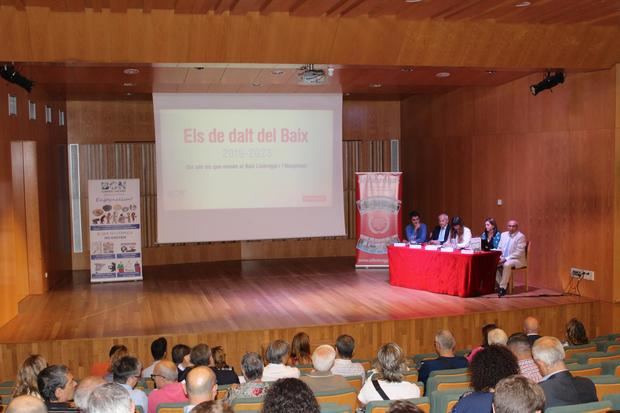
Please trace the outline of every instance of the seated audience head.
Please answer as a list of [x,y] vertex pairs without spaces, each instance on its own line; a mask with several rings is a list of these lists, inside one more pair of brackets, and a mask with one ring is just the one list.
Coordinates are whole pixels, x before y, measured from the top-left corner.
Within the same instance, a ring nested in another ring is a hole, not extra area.
[[451,230],[451,234],[462,234],[464,225],[462,218],[459,216],[454,216],[451,220],[451,226],[450,224]]
[[353,337],[345,334],[346,335],[341,335],[337,338],[336,342],[335,347],[337,351],[337,358],[342,359],[352,359],[355,346],[355,341]]
[[151,378],[155,381],[156,388],[160,389],[164,387],[169,384],[177,382],[178,374],[176,366],[171,361],[163,360],[155,365]]
[[537,339],[532,348],[532,355],[543,376],[565,369],[566,367],[564,362],[565,354],[564,348],[562,344],[557,338],[549,336],[545,336]]
[[190,347],[184,344],[176,344],[172,349],[172,359],[175,364],[182,364],[188,366],[190,362],[189,356],[191,351]]
[[504,330],[503,330],[499,328],[496,328],[488,332],[488,341],[489,345],[497,344],[498,345],[506,345],[508,340],[508,337]]
[[438,217],[438,223],[440,227],[447,227],[449,223],[449,218],[448,214],[444,212],[445,213],[441,213]]
[[375,366],[377,370],[378,379],[390,382],[401,382],[403,378],[403,372],[407,370],[404,353],[400,347],[395,343],[388,343],[380,347],[377,356],[377,361]]
[[226,354],[222,346],[217,346],[212,349],[212,353],[213,363],[214,367],[220,369],[229,367],[226,362]]
[[310,360],[311,356],[310,343],[310,339],[308,335],[304,332],[300,332],[294,336],[291,344],[290,353],[291,358],[298,361],[301,364],[306,364],[306,362]]
[[321,345],[315,349],[312,355],[312,362],[314,370],[321,372],[329,372],[333,366],[336,356],[336,351],[332,346],[324,344],[326,345]]
[[488,333],[492,330],[497,328],[496,324],[492,323],[491,323],[483,325],[481,330],[482,334],[482,347],[486,347],[489,345],[488,338]]
[[151,343],[151,352],[153,359],[157,361],[162,359],[166,357],[167,351],[167,340],[163,337],[159,337]]
[[216,376],[212,369],[206,366],[198,366],[191,369],[187,375],[185,382],[185,387],[189,400],[189,404],[196,405],[205,401],[214,400],[217,394],[217,389]]
[[76,406],[82,411],[86,411],[88,404],[88,400],[93,390],[97,387],[106,383],[106,382],[102,377],[98,376],[88,376],[88,377],[81,379],[75,390],[74,395],[74,401]]
[[498,345],[490,345],[475,354],[472,360],[469,368],[471,373],[471,384],[475,391],[491,391],[499,381],[504,378],[512,375],[519,374],[520,371],[517,359],[509,349],[504,346]]
[[527,359],[531,359],[531,347],[530,343],[526,334],[522,333],[516,333],[511,335],[507,343],[507,347],[511,350],[518,360]]
[[88,413],[134,413],[135,406],[128,391],[117,383],[107,383],[95,388],[92,392],[88,400],[88,405],[87,409]]
[[566,339],[569,345],[581,345],[589,343],[585,327],[577,318],[573,318],[566,324]]
[[391,403],[386,413],[423,413],[423,411],[413,403],[409,401],[405,400],[398,400]]
[[66,402],[73,399],[76,383],[71,373],[65,365],[51,365],[42,370],[39,374],[37,380],[39,391],[44,400],[48,402]]
[[128,348],[124,345],[114,345],[110,350],[109,354],[110,356],[110,364],[108,370],[111,374],[112,370],[112,367],[116,361],[125,356],[129,355]]
[[12,399],[7,408],[5,413],[47,413],[47,408],[44,402],[38,398],[30,395],[22,395]]
[[503,379],[497,383],[493,397],[493,411],[496,413],[538,413],[543,411],[545,406],[545,398],[544,393],[541,387],[532,381],[520,375],[514,375]]
[[112,367],[113,381],[120,384],[126,384],[133,388],[137,383],[139,381],[142,368],[141,364],[137,358],[132,356],[125,356],[115,362]]
[[454,355],[454,350],[456,346],[456,341],[452,334],[449,330],[441,330],[436,333],[435,339],[435,348],[437,352],[440,356],[453,357]]
[[253,381],[261,378],[262,377],[264,365],[261,357],[258,353],[254,352],[249,352],[244,354],[241,360],[241,369],[244,376],[247,382]]
[[508,221],[507,225],[508,231],[510,234],[514,234],[518,232],[519,226],[519,225],[518,221],[512,219]]
[[539,321],[535,318],[531,316],[527,316],[529,317],[526,317],[523,323],[523,330],[525,334],[538,334],[539,332]]
[[284,378],[276,381],[272,384],[265,395],[262,413],[320,413],[320,407],[312,391],[307,384],[300,380],[295,378]]
[[489,233],[493,232],[494,233],[498,232],[497,225],[497,224],[494,218],[490,217],[486,218],[484,222],[485,228],[485,233]]
[[42,356],[37,354],[38,355],[31,355],[24,360],[17,373],[15,388],[12,394],[13,398],[23,395],[35,395],[39,394],[37,382],[37,376],[47,365],[47,361]]
[[210,348],[207,344],[201,343],[193,347],[190,354],[190,359],[191,363],[195,366],[208,366],[212,364],[212,352]]
[[275,364],[285,364],[288,358],[289,350],[289,344],[283,340],[279,339],[270,343],[267,349],[266,354],[266,358],[268,363]]
[[191,411],[191,413],[232,413],[234,412],[230,406],[229,406],[221,400],[214,400],[212,401],[206,401],[199,404],[194,407]]

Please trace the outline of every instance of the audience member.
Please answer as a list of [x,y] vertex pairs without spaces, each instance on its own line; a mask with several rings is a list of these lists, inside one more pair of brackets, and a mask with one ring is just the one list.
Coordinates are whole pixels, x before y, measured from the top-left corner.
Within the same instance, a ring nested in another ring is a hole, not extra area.
[[176,366],[171,361],[163,360],[154,367],[154,373],[151,377],[155,383],[156,389],[152,391],[148,396],[148,413],[156,413],[158,405],[162,403],[179,403],[188,401],[184,391],[183,385],[177,381],[177,373]]
[[431,237],[430,244],[441,245],[445,243],[448,239],[450,230],[448,226],[449,222],[449,216],[445,213],[441,213],[438,217],[438,225],[433,229]]
[[532,357],[531,350],[531,346],[528,338],[529,337],[522,333],[516,333],[511,336],[508,341],[507,346],[513,353],[517,359],[519,364],[520,374],[528,378],[536,383],[540,382],[542,379],[539,369]]
[[531,347],[537,339],[541,337],[539,333],[539,322],[535,317],[529,316],[525,318],[523,325],[523,331],[527,336]]
[[191,365],[185,368],[181,374],[178,374],[178,381],[184,381],[186,376],[193,367],[198,366],[209,366],[213,364],[212,352],[210,348],[207,344],[201,343],[193,347],[191,350],[189,359]]
[[306,375],[301,376],[301,380],[307,384],[315,394],[326,391],[353,390],[350,385],[344,377],[340,375],[335,375],[330,371],[334,363],[336,355],[335,349],[329,345],[321,345],[315,349],[312,355],[313,370]]
[[[184,344],[176,344],[172,349],[172,360],[177,366],[178,375],[181,376],[186,368],[191,366],[190,355],[191,350],[190,347]],[[178,380],[182,382],[182,379]]]
[[213,370],[206,366],[198,366],[194,368],[186,375],[185,388],[189,401],[189,405],[184,407],[184,413],[188,413],[197,405],[203,402],[215,400],[217,393],[217,387],[216,376]]
[[355,346],[355,341],[353,337],[345,334],[338,337],[335,344],[336,350],[336,358],[333,366],[331,370],[332,373],[344,376],[355,376],[359,375],[364,381],[365,377],[365,371],[363,365],[359,363],[355,363],[351,361]]
[[461,397],[452,412],[455,413],[469,413],[490,412],[492,409],[493,391],[497,383],[502,379],[519,373],[519,368],[517,360],[510,350],[504,346],[491,344],[486,348],[477,353],[473,359],[470,366],[471,378],[471,384],[474,391]]
[[24,395],[29,395],[37,398],[42,399],[38,389],[37,380],[38,375],[47,365],[47,361],[42,356],[37,354],[38,355],[31,355],[24,360],[17,373],[15,387],[12,394],[13,398]]
[[155,365],[160,361],[166,357],[167,353],[167,340],[163,337],[159,337],[151,343],[151,354],[153,358],[154,362],[142,371],[142,377],[146,378],[150,377],[154,370]]
[[[74,394],[74,402],[77,408],[81,411],[86,411],[88,404],[88,399],[93,390],[97,387],[106,383],[102,376],[88,376],[88,377],[81,379],[76,388]],[[146,413],[146,409],[144,412]]]
[[495,329],[490,330],[488,334],[488,341],[489,345],[506,345],[508,340],[508,337],[505,331],[499,328],[495,328]]
[[585,377],[575,377],[568,371],[564,362],[565,353],[562,344],[556,337],[544,336],[537,340],[532,349],[533,357],[543,375],[543,379],[539,384],[542,388],[544,392],[546,401],[545,406],[547,408],[551,407],[569,405],[598,401],[595,387],[591,380]]
[[191,411],[193,413],[234,413],[231,407],[219,400],[213,400],[211,401],[206,401],[201,403],[194,407]]
[[[117,351],[125,352],[121,356],[127,355],[127,349],[124,345],[116,344],[110,348],[108,357],[109,357],[108,361],[94,363],[91,368],[90,375],[95,376],[99,376],[103,377],[107,375],[111,372],[112,358]],[[118,356],[114,361],[119,358]]]
[[37,380],[39,391],[44,400],[47,407],[48,411],[75,411],[77,410],[72,402],[76,385],[75,381],[72,374],[65,365],[51,365],[42,370],[39,374]]
[[228,400],[231,401],[236,398],[242,398],[263,397],[268,385],[261,380],[264,367],[262,359],[258,353],[253,352],[245,353],[241,360],[241,369],[246,382],[237,386],[232,385],[228,393]]
[[447,330],[440,330],[435,337],[435,349],[439,357],[433,360],[429,360],[423,361],[420,367],[419,372],[418,380],[425,384],[431,372],[435,370],[440,370],[464,368],[468,366],[467,360],[463,357],[455,356],[454,352],[456,346],[456,342],[451,332]]
[[585,327],[578,319],[572,318],[566,325],[566,346],[583,345],[589,343]]
[[278,339],[269,344],[266,354],[266,358],[268,363],[263,370],[262,382],[268,382],[275,381],[281,378],[300,378],[300,372],[298,368],[289,366],[286,365],[289,352],[289,345],[286,341]]
[[411,222],[406,226],[405,233],[405,237],[408,242],[413,243],[421,244],[427,242],[427,229],[426,224],[422,223],[420,214],[416,211],[409,212],[409,217]]
[[115,363],[120,359],[125,356],[129,355],[127,347],[123,345],[116,346],[114,351],[111,350],[110,359],[110,363],[106,373],[103,377],[108,382],[113,382],[113,377],[112,368]]
[[451,227],[449,237],[445,245],[460,249],[465,249],[470,247],[470,242],[472,237],[470,229],[464,225],[462,218],[458,216],[454,216],[451,221]]
[[290,366],[307,365],[312,364],[311,352],[310,347],[310,340],[308,335],[304,331],[296,334],[293,338],[291,345],[290,352],[290,356],[287,364]]
[[519,223],[515,220],[510,220],[507,225],[508,231],[502,232],[498,249],[502,252],[496,274],[496,281],[498,285],[498,296],[501,297],[507,294],[507,287],[511,277],[512,269],[520,268],[527,265],[526,249],[527,243],[525,235],[519,231]]
[[403,352],[401,348],[395,343],[387,343],[380,348],[377,355],[376,371],[364,384],[358,395],[358,400],[364,405],[372,401],[383,400],[394,400],[412,398],[420,397],[420,391],[417,385],[403,380],[403,374],[407,369]]
[[481,345],[475,348],[471,351],[469,355],[466,356],[467,361],[470,363],[476,353],[484,348],[488,347],[489,343],[488,342],[488,332],[498,327],[493,323],[483,325],[481,330],[482,336],[482,341]]
[[312,391],[307,384],[296,378],[282,378],[274,382],[267,391],[264,400],[262,413],[320,413],[320,407]]
[[19,395],[21,396],[13,397],[6,410],[6,413],[47,413],[47,410],[45,404],[40,397],[36,397],[31,395]]
[[544,410],[545,398],[543,391],[538,385],[525,377],[518,375],[514,375],[503,379],[497,383],[493,397],[493,409],[494,413],[540,413]]
[[148,399],[144,391],[135,388],[140,378],[141,364],[136,357],[129,356],[125,356],[115,362],[112,368],[113,374],[113,381],[128,391],[129,394],[135,405],[142,407],[143,412],[148,412]]
[[422,410],[412,402],[405,400],[398,400],[391,403],[386,413],[423,413],[423,410]]
[[212,349],[213,364],[212,368],[215,374],[217,381],[217,385],[227,385],[237,383],[239,383],[239,378],[233,367],[229,366],[226,362],[226,355],[222,346],[217,346]]
[[485,227],[481,235],[481,246],[482,250],[487,251],[493,249],[497,249],[501,238],[501,234],[498,230],[496,222],[493,218],[487,218],[484,223]]
[[126,389],[116,383],[107,383],[95,388],[92,392],[88,400],[88,413],[134,413],[135,409],[134,403]]

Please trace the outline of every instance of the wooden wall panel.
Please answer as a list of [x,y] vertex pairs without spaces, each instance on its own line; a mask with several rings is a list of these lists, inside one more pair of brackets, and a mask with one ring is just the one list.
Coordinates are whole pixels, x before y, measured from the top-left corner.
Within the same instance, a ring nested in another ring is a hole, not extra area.
[[[403,158],[421,160],[402,164],[405,176],[414,175],[412,180],[405,179],[405,204],[410,208],[420,208],[432,225],[437,213],[446,208],[450,214],[461,214],[474,233],[482,232],[484,217],[494,216],[503,230],[508,219],[513,217],[519,220],[523,231],[533,243],[529,274],[532,284],[557,289],[567,285],[570,267],[594,270],[597,274],[594,282],[584,281],[581,285],[581,293],[606,300],[613,299],[609,287],[613,282],[612,250],[613,234],[610,230],[614,198],[614,166],[617,162],[614,146],[616,76],[614,69],[568,77],[565,84],[535,97],[528,93],[528,86],[540,80],[538,76],[530,76],[501,86],[489,88],[464,88],[454,92],[428,98],[415,97],[404,101],[402,110]],[[409,112],[426,114],[409,117]],[[503,205],[497,206],[497,199],[502,199]],[[433,168],[441,163],[442,169]]]
[[[297,332],[304,331],[310,335],[312,347],[324,344],[333,344],[340,334],[351,334],[356,340],[355,358],[375,359],[378,348],[386,342],[394,341],[401,345],[407,354],[433,352],[433,337],[438,330],[448,328],[454,333],[458,349],[472,348],[480,344],[480,326],[490,322],[496,323],[509,333],[521,331],[523,319],[531,314],[540,320],[542,334],[563,338],[565,325],[570,318],[576,317],[584,322],[590,337],[610,333],[606,315],[617,310],[596,302],[589,302],[514,311],[499,311],[476,313],[461,316],[433,317],[405,320],[394,320],[292,328],[200,334],[166,335],[170,348],[179,343],[194,345],[203,341],[211,346],[221,345],[226,349],[228,363],[234,366],[238,372],[241,356],[248,351],[264,351],[270,341],[280,338],[290,341]],[[151,363],[150,342],[158,336],[136,336],[95,339],[60,340],[41,342],[0,344],[3,361],[0,365],[0,381],[13,379],[19,363],[31,353],[40,353],[51,363],[63,363],[68,365],[76,377],[85,377],[94,361],[106,361],[109,349],[113,343],[122,343],[145,364]]]

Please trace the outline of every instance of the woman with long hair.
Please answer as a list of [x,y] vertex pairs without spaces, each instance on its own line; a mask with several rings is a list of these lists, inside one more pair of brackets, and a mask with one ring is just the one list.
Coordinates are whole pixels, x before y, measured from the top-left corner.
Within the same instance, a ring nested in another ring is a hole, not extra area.
[[481,235],[481,242],[482,250],[487,251],[493,249],[497,249],[501,238],[501,232],[498,230],[496,222],[494,218],[488,217],[484,222],[485,228]]
[[24,395],[30,395],[38,398],[42,398],[39,392],[37,381],[37,377],[40,371],[47,367],[47,361],[41,355],[35,354],[37,355],[31,355],[24,360],[17,373],[16,381],[16,385],[12,395],[13,398]]
[[446,244],[455,248],[462,249],[469,248],[471,239],[472,238],[471,231],[468,227],[464,226],[463,220],[459,216],[455,216],[451,219],[450,226],[450,233]]
[[290,355],[288,365],[292,366],[305,365],[311,365],[312,363],[311,353],[310,346],[310,340],[308,335],[304,332],[300,332],[294,336],[291,345]]

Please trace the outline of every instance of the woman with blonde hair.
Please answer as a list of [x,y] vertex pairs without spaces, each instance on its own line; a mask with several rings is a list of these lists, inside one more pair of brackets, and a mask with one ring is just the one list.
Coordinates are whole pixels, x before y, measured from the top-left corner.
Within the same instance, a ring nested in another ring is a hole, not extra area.
[[47,361],[41,355],[35,354],[37,355],[31,355],[24,360],[17,373],[16,381],[16,385],[12,395],[13,398],[24,395],[30,395],[42,399],[41,395],[40,395],[37,383],[37,377],[40,371],[47,367]]

